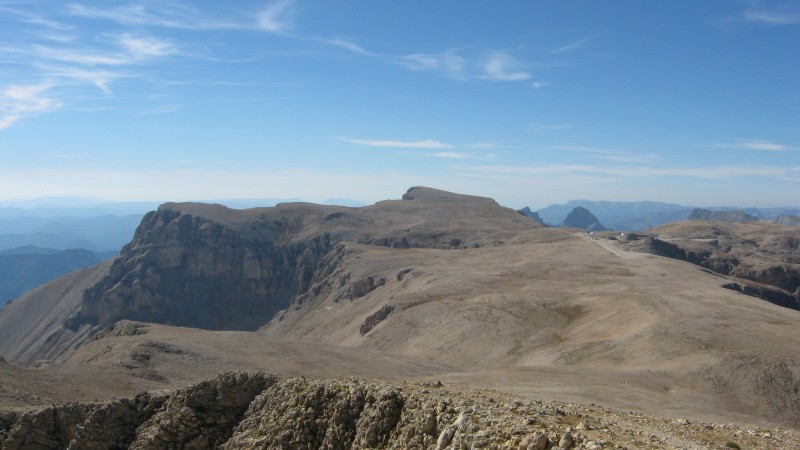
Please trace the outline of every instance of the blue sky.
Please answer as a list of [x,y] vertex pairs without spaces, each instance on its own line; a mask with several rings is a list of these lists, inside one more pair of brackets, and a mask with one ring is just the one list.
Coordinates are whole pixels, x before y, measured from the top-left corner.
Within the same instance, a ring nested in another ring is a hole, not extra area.
[[0,0],[0,200],[67,195],[119,200],[179,201],[215,198],[297,198],[317,202],[333,197],[369,202],[398,197],[410,186],[421,185],[491,197],[508,206],[539,208],[571,199],[664,201],[699,206],[800,206],[800,3],[796,1],[447,1],[320,1],[300,0],[215,2],[133,1],[72,2]]

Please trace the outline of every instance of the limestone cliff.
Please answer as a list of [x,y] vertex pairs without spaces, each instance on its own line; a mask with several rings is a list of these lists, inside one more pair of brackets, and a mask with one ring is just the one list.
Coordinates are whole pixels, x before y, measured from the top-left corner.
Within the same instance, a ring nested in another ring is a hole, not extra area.
[[281,243],[278,237],[287,232],[288,224],[279,222],[261,223],[259,228],[248,233],[198,216],[166,208],[145,216],[131,243],[125,246],[111,268],[109,275],[86,291],[81,308],[66,325],[76,328],[82,324],[107,325],[122,319],[213,329],[252,330],[265,323],[279,310],[286,308],[294,295],[307,289],[309,280],[319,261],[334,245],[330,235],[324,233],[302,241]]

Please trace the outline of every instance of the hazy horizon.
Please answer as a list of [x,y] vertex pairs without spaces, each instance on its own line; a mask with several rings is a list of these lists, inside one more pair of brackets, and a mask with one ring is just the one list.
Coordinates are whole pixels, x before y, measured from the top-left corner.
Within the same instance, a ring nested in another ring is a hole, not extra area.
[[[164,200],[160,201],[119,201],[90,197],[56,196],[24,199],[0,200],[0,209],[18,209],[26,211],[34,211],[38,209],[79,210],[89,211],[95,209],[99,211],[110,210],[115,207],[134,206],[147,207],[151,209],[165,203],[180,203],[181,201]],[[279,203],[306,202],[327,205],[333,205],[355,207],[370,206],[378,201],[389,200],[399,200],[403,193],[390,198],[380,199],[374,202],[367,202],[356,199],[344,198],[329,198],[315,202],[299,198],[230,198],[202,199],[186,200],[189,202],[218,203],[234,209],[257,207],[270,207]],[[789,204],[763,207],[752,205],[718,204],[686,204],[667,202],[659,202],[650,200],[628,201],[601,199],[580,199],[576,198],[561,202],[553,202],[540,205],[525,204],[520,206],[500,203],[500,205],[518,210],[527,207],[534,211],[556,206],[569,205],[583,202],[636,204],[641,203],[655,203],[667,206],[678,206],[686,208],[739,209],[800,209],[800,204]]]
[[365,204],[399,197],[411,186],[428,186],[453,192],[490,197],[507,206],[539,208],[581,198],[615,201],[654,201],[696,206],[795,207],[800,186],[800,88],[800,7],[796,1],[742,0],[696,3],[615,1],[609,2],[396,2],[283,0],[212,3],[136,1],[23,2],[0,0],[0,201],[23,198],[71,196],[140,202],[289,198],[318,203],[331,198],[352,199]]

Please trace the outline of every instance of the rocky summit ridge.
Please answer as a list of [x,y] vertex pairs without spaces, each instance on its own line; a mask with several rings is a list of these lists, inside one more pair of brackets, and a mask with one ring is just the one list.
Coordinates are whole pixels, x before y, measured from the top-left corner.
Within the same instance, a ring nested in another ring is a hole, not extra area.
[[233,372],[167,393],[145,393],[104,403],[72,403],[27,413],[0,415],[0,450],[101,450],[113,448],[138,450],[172,448],[195,449],[358,449],[375,448],[398,449],[468,449],[581,450],[656,448],[798,448],[800,435],[793,431],[741,427],[729,424],[696,423],[683,419],[669,420],[595,406],[525,400],[495,391],[462,389],[435,383],[390,382],[355,378],[323,380],[281,377],[259,373]]

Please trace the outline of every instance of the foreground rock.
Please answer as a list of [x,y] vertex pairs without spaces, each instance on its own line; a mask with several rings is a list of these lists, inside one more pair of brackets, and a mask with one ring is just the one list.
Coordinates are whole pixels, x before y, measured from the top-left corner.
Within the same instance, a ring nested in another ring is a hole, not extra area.
[[314,380],[237,372],[220,375],[213,379],[164,395],[143,393],[132,399],[123,399],[104,404],[67,404],[20,415],[0,414],[0,446],[3,450],[20,449],[129,449],[184,448],[260,449],[265,448],[304,449],[412,448],[423,449],[501,448],[514,449],[711,448],[800,448],[800,434],[795,431],[695,423],[682,419],[661,419],[593,406],[534,401],[486,390],[476,391],[432,384],[389,382],[356,379]]

